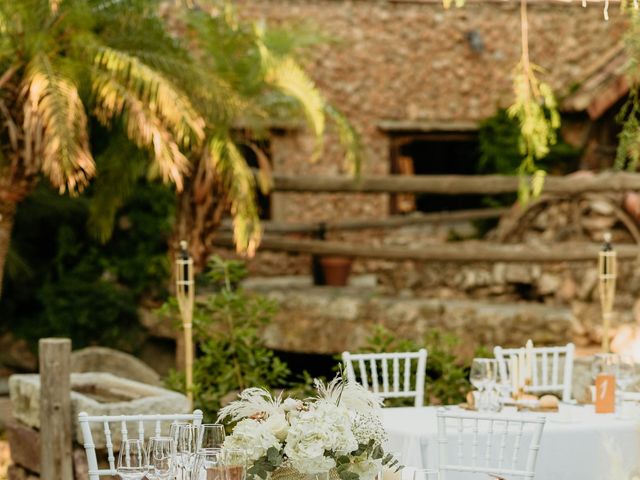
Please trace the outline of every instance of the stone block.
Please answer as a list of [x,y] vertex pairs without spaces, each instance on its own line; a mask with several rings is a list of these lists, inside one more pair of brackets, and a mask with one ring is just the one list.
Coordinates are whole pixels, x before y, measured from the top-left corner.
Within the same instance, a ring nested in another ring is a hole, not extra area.
[[36,473],[40,473],[40,436],[38,431],[14,420],[7,423],[7,438],[10,446],[11,458],[14,464]]
[[[77,418],[80,412],[86,412],[91,415],[133,415],[149,413],[167,414],[174,413],[186,413],[190,410],[187,398],[182,394],[165,389],[117,377],[107,373],[71,373],[71,398],[74,441],[82,444],[82,436]],[[13,375],[10,379],[10,390],[14,417],[28,426],[39,428],[40,422],[39,398],[40,394],[40,380],[38,375]],[[92,431],[96,448],[105,448],[105,443],[102,425],[92,424]],[[120,443],[119,429],[113,434],[113,445]],[[145,431],[152,431],[154,426],[150,423],[144,425]]]
[[137,358],[133,356],[123,352],[109,348],[93,346],[72,352],[71,357],[71,371],[75,373],[100,372],[110,373],[120,377],[152,385],[161,386],[160,376],[153,369]]

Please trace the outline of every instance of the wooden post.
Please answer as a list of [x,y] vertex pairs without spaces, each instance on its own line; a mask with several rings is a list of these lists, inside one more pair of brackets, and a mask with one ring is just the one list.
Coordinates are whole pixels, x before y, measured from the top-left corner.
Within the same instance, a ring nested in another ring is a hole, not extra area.
[[40,393],[40,434],[41,456],[41,478],[48,480],[73,480],[72,455],[71,417],[70,384],[70,365],[71,343],[70,339],[56,338],[48,338],[39,340],[39,360],[41,388]]

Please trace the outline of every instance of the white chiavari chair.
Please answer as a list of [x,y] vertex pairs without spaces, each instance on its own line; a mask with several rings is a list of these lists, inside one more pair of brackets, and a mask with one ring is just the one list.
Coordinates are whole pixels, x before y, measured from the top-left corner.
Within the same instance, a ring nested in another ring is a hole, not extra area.
[[[416,408],[424,405],[424,395],[425,373],[427,358],[427,349],[421,349],[416,352],[377,353],[355,354],[346,351],[342,355],[342,359],[346,368],[348,381],[358,382],[384,399],[391,398],[414,398]],[[358,368],[358,374],[356,374],[356,364]]]
[[442,409],[437,412],[439,460],[439,480],[447,480],[447,473],[458,472],[480,478],[511,479],[515,478],[534,479],[536,463],[545,421],[545,417],[522,414],[507,416],[500,414],[489,414],[454,411]]
[[[548,347],[533,347],[534,360],[532,364],[532,384],[524,388],[526,392],[535,394],[540,393],[555,393],[560,395],[563,401],[568,402],[572,401],[572,390],[574,355],[575,347],[572,342],[564,346]],[[521,349],[515,348],[509,349],[496,346],[494,350],[494,355],[498,362],[500,381],[506,385],[511,385],[511,358],[516,357]]]
[[[88,466],[88,480],[98,480],[102,476],[116,476],[116,458],[114,454],[114,443],[126,440],[132,432],[136,438],[145,441],[145,427],[152,436],[168,435],[169,425],[173,423],[188,422],[198,425],[202,423],[203,413],[200,409],[190,414],[158,414],[136,415],[91,416],[84,412],[78,414]],[[104,437],[108,468],[99,468],[94,439],[94,429],[91,424],[99,426]]]

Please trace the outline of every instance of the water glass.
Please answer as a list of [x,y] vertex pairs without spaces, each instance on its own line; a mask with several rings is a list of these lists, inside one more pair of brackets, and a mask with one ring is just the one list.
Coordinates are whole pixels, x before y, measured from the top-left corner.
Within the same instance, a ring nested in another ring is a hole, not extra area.
[[225,438],[225,430],[223,424],[202,424],[199,430],[198,449],[218,448],[222,448]]
[[628,355],[618,355],[617,360],[616,379],[616,383],[620,391],[627,391],[631,385],[635,383],[637,379],[637,366],[633,357]]
[[227,448],[222,450],[222,459],[226,472],[226,480],[246,480],[247,466],[248,460],[245,450]]
[[191,424],[183,424],[178,427],[177,436],[176,452],[181,470],[183,478],[191,478],[191,474],[194,469],[194,463],[196,459],[198,435],[198,427]]
[[124,480],[140,480],[147,474],[148,466],[147,455],[142,440],[136,439],[128,439],[123,441],[120,449],[117,466],[117,474]]
[[600,374],[612,375],[616,375],[617,366],[619,362],[617,354],[609,353],[604,353],[600,354],[596,354],[594,357],[594,360],[592,364],[592,376],[594,381]]
[[212,448],[214,449],[202,449],[198,451],[195,457],[192,480],[226,480],[226,473],[223,458],[223,453],[222,449]]
[[177,472],[176,457],[176,445],[174,441],[171,437],[152,437],[149,441],[147,449],[148,459],[149,463],[147,477],[151,480],[173,480]]

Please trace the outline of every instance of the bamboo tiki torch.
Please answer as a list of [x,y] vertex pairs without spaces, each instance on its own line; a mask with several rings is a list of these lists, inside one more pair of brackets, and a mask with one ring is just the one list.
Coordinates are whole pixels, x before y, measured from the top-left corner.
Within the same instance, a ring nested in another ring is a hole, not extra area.
[[617,258],[616,253],[611,244],[611,235],[608,231],[604,236],[604,243],[602,249],[599,253],[599,289],[603,318],[603,328],[602,349],[604,353],[610,353],[609,334],[614,303],[617,272]]
[[192,326],[195,288],[193,269],[193,260],[188,254],[186,241],[181,241],[179,254],[176,260],[176,295],[183,325],[185,362],[186,393],[190,403],[192,405],[193,363],[193,349]]

